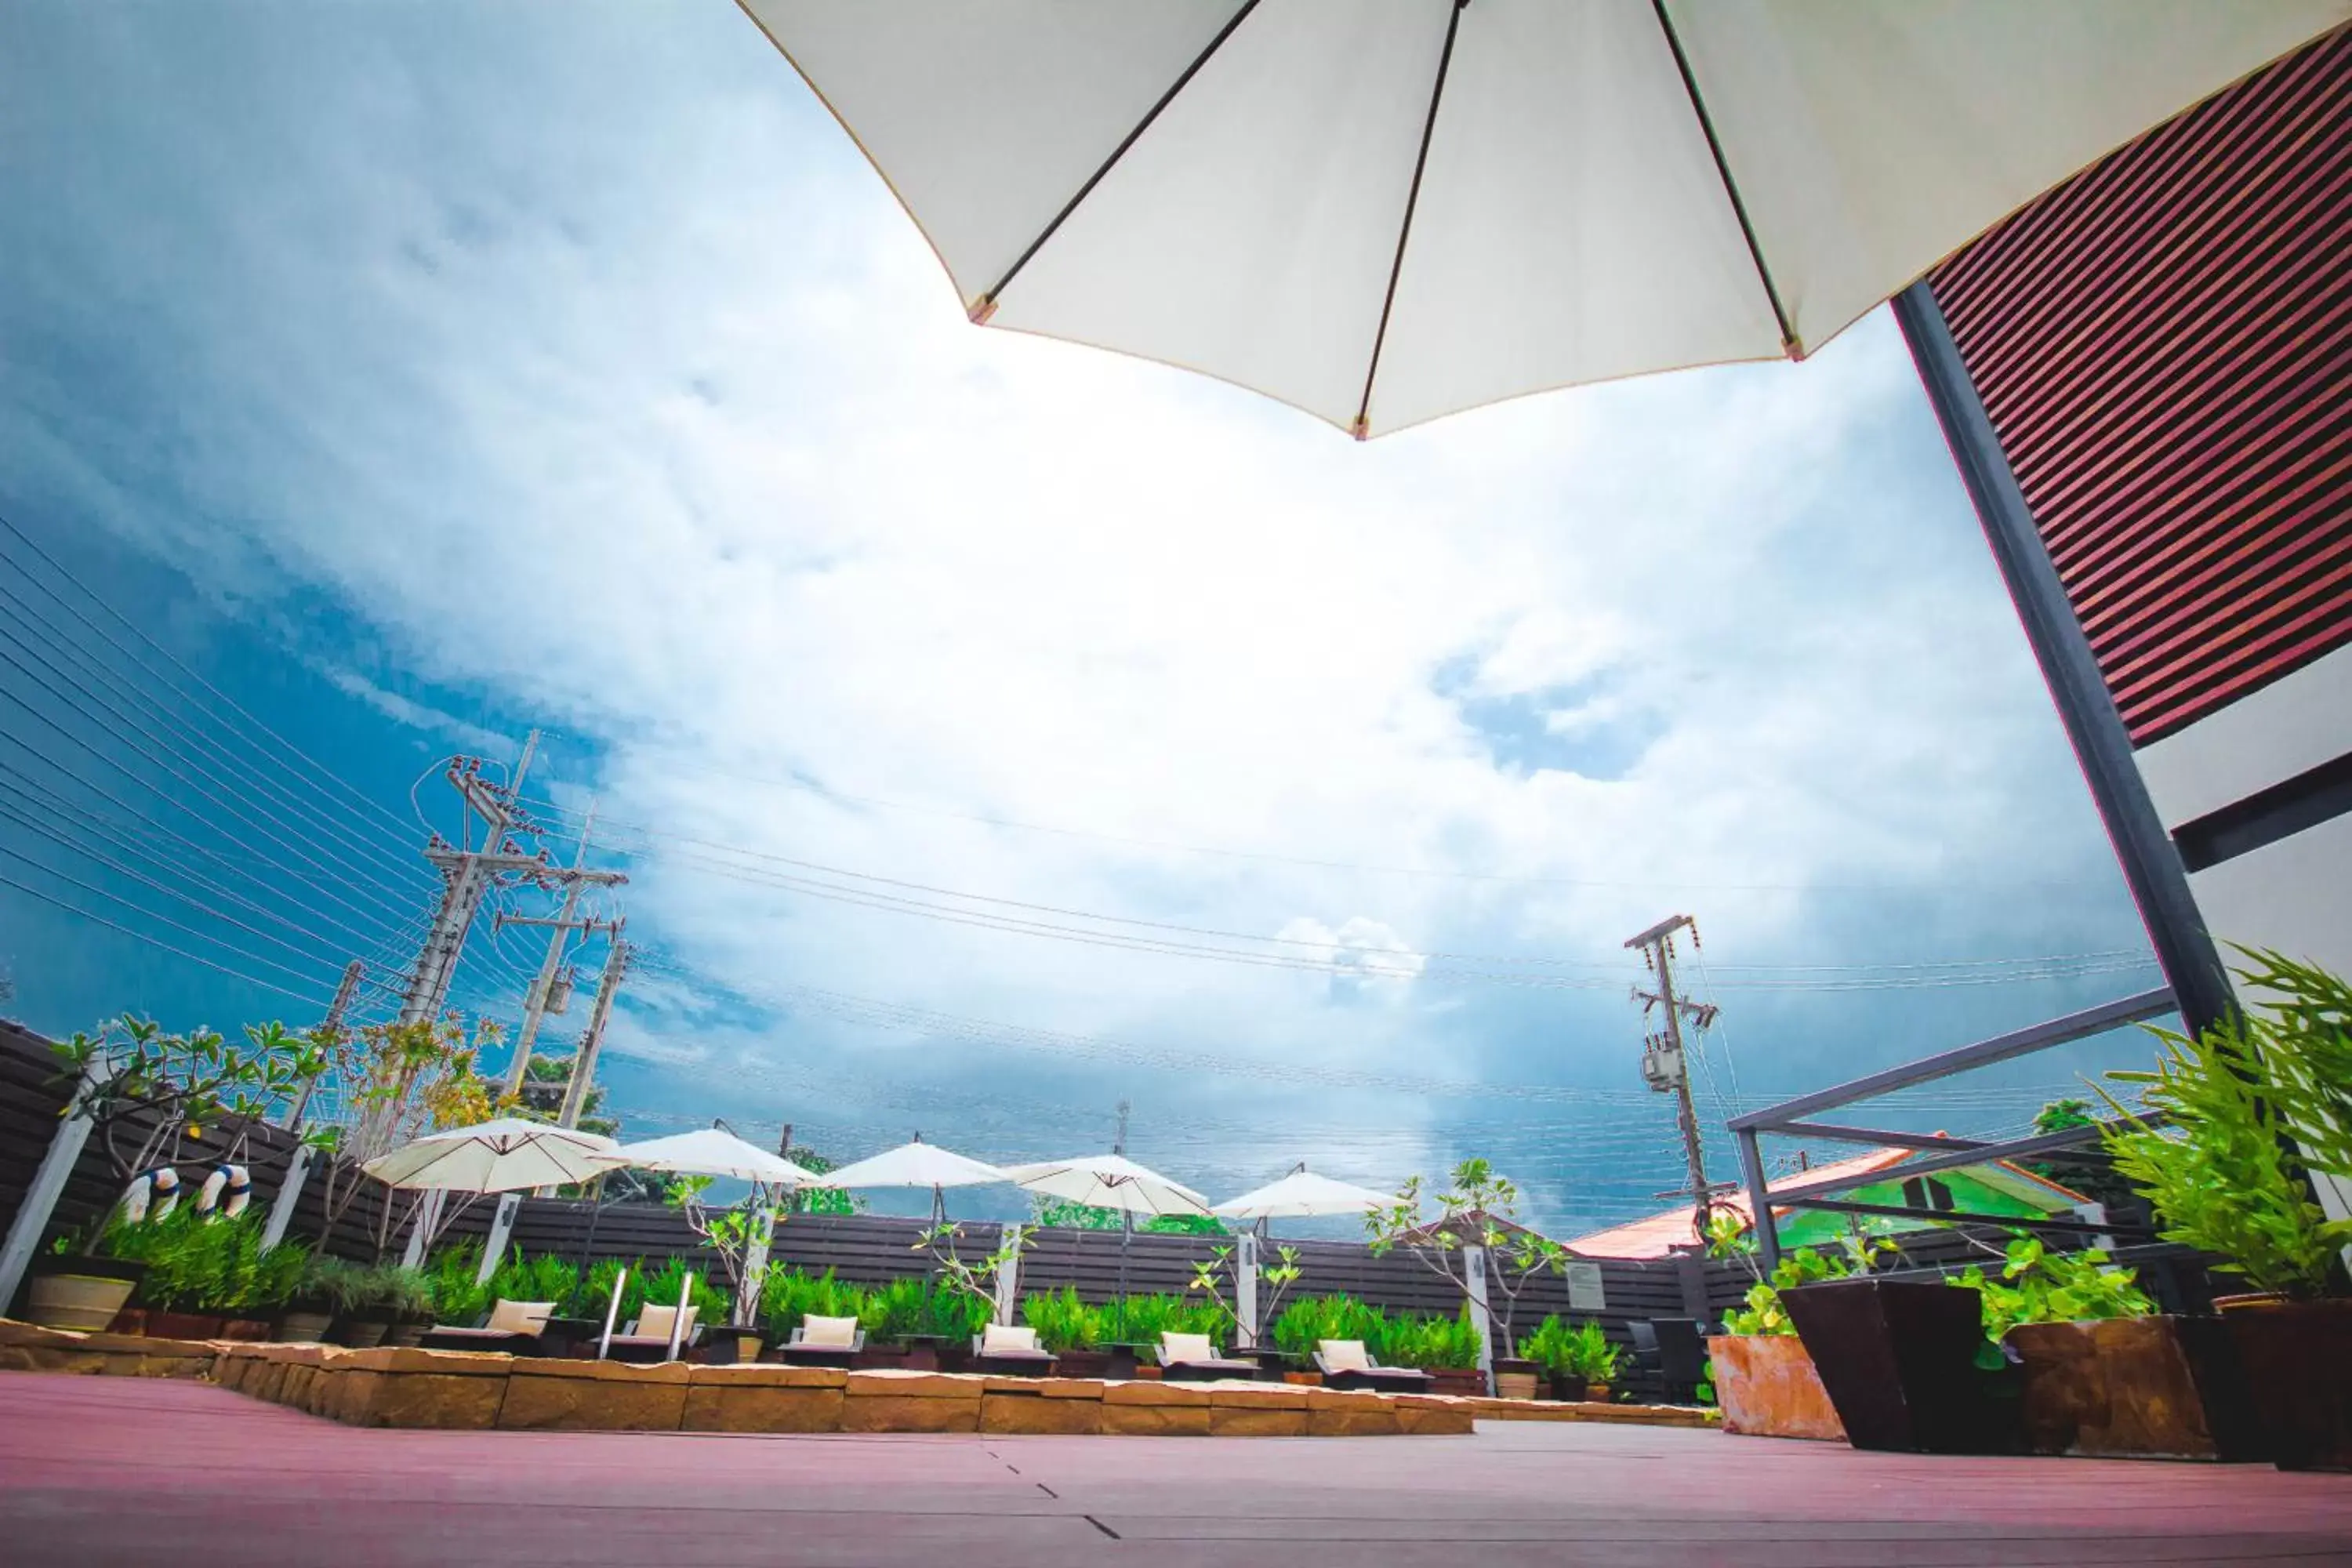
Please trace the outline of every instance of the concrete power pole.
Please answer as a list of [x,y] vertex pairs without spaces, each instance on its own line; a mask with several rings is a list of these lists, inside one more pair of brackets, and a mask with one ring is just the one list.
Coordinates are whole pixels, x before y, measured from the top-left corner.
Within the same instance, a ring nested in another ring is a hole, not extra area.
[[[341,1035],[344,1021],[364,975],[364,964],[355,958],[349,963],[320,1027],[320,1036],[331,1040]],[[284,1126],[289,1131],[299,1131],[316,1085],[315,1079],[304,1082],[291,1101]]]
[[1676,998],[1672,975],[1673,937],[1677,931],[1689,927],[1694,943],[1698,940],[1695,921],[1687,915],[1675,915],[1629,939],[1623,946],[1643,951],[1646,963],[1657,977],[1659,989],[1655,994],[1635,989],[1633,995],[1648,1008],[1663,1005],[1664,1024],[1663,1034],[1648,1037],[1643,1065],[1643,1075],[1654,1090],[1677,1095],[1677,1119],[1688,1162],[1689,1194],[1695,1203],[1695,1233],[1703,1238],[1711,1211],[1712,1191],[1706,1176],[1700,1131],[1692,1095],[1681,1026],[1685,1011],[1702,1029],[1710,1026],[1717,1009]]
[[631,950],[620,934],[625,924],[625,919],[613,921],[613,936],[588,1026],[575,1052],[571,1078],[563,1100],[558,1125],[567,1128],[576,1127],[586,1102],[603,1038],[614,1002],[628,965]]
[[593,806],[582,831],[572,867],[559,875],[566,889],[562,912],[552,920],[499,915],[496,925],[551,926],[549,946],[527,997],[525,1016],[508,1072],[504,1093],[510,1098],[522,1093],[534,1044],[546,1013],[565,1010],[573,979],[562,964],[568,938],[576,931],[583,938],[600,929],[617,934],[617,922],[577,918],[581,892],[588,886],[619,886],[628,881],[625,873],[584,869],[584,859],[593,822]]
[[424,940],[409,987],[398,1016],[404,1026],[437,1016],[445,1003],[468,931],[485,891],[502,875],[546,876],[550,869],[545,855],[524,856],[507,836],[519,816],[516,803],[538,744],[538,731],[532,731],[509,783],[501,788],[480,779],[478,759],[451,763],[446,777],[465,800],[469,820],[478,815],[485,824],[481,850],[450,846],[436,834],[425,853],[444,876],[444,894]]

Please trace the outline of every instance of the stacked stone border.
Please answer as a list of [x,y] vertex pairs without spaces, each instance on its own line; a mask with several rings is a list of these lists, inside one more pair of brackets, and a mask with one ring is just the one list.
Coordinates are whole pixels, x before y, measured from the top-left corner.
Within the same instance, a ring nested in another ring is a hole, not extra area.
[[1254,1383],[1172,1383],[803,1368],[761,1363],[710,1366],[677,1363],[641,1365],[415,1349],[359,1350],[323,1345],[168,1341],[112,1334],[77,1334],[0,1320],[0,1370],[196,1379],[344,1425],[418,1429],[740,1433],[949,1433],[1239,1436],[1464,1436],[1479,1419],[1587,1421],[1677,1426],[1713,1426],[1715,1413],[1679,1407],[1540,1403],[1425,1394],[1389,1394]]

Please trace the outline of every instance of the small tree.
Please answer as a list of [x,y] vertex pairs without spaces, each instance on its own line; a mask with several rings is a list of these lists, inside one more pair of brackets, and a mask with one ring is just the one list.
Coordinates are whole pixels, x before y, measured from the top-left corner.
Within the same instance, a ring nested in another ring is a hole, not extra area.
[[[289,1034],[279,1022],[247,1026],[243,1047],[205,1027],[183,1035],[168,1033],[153,1021],[125,1015],[94,1035],[80,1032],[51,1047],[62,1079],[77,1084],[78,1101],[108,1160],[118,1193],[184,1138],[201,1137],[203,1128],[230,1116],[257,1121],[325,1069],[326,1054],[314,1037]],[[79,1241],[85,1248],[97,1246],[113,1212],[111,1205],[95,1218]]]
[[923,1229],[910,1250],[928,1251],[940,1270],[941,1287],[984,1304],[993,1316],[998,1281],[1031,1243],[1026,1227],[1002,1226],[997,1247],[976,1264],[962,1259],[957,1244],[962,1236],[960,1223],[950,1221]]
[[[1239,1309],[1238,1266],[1232,1262],[1233,1247],[1215,1247],[1209,1260],[1192,1263],[1193,1278],[1187,1286],[1188,1292],[1200,1292],[1238,1331],[1245,1331],[1255,1344],[1265,1325],[1278,1316],[1282,1298],[1302,1274],[1295,1247],[1279,1246],[1276,1264],[1259,1269],[1262,1290],[1255,1322],[1244,1322]],[[1233,1300],[1229,1301],[1220,1274],[1232,1285]]]
[[1568,1257],[1565,1247],[1513,1220],[1519,1194],[1514,1183],[1494,1173],[1485,1158],[1470,1158],[1457,1164],[1446,1190],[1435,1195],[1438,1215],[1426,1215],[1423,1207],[1423,1178],[1416,1174],[1404,1184],[1394,1205],[1370,1212],[1365,1221],[1371,1252],[1382,1257],[1400,1245],[1469,1296],[1469,1268],[1465,1247],[1483,1247],[1492,1266],[1487,1271],[1488,1310],[1507,1352],[1517,1303],[1527,1285],[1542,1271],[1565,1275]]
[[[475,1046],[466,1044],[462,1018],[452,1013],[440,1019],[373,1025],[333,1038],[329,1051],[346,1110],[341,1125],[326,1131],[322,1138],[341,1159],[328,1162],[321,1177],[322,1225],[312,1251],[322,1251],[330,1234],[355,1199],[362,1183],[361,1166],[428,1131],[479,1124],[501,1109],[490,1085],[474,1070],[480,1047],[497,1039],[496,1026],[485,1024]],[[379,1258],[387,1247],[394,1218],[394,1199],[388,1190],[375,1226]]]

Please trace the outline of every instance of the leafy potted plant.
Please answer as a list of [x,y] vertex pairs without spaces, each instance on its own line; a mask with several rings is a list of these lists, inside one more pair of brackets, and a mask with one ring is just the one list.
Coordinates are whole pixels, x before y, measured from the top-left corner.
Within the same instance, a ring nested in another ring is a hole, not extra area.
[[345,1295],[331,1334],[336,1342],[354,1348],[373,1348],[383,1345],[397,1320],[396,1289],[383,1265],[359,1268],[348,1278]]
[[1466,1302],[1459,1314],[1452,1318],[1419,1315],[1391,1319],[1387,1342],[1375,1352],[1383,1364],[1418,1366],[1432,1376],[1432,1392],[1476,1397],[1487,1392],[1485,1375],[1477,1367],[1481,1340]]
[[1188,1297],[1198,1296],[1210,1306],[1231,1331],[1234,1346],[1259,1344],[1266,1324],[1278,1318],[1281,1300],[1302,1275],[1296,1247],[1278,1246],[1275,1264],[1259,1268],[1256,1310],[1247,1321],[1239,1306],[1239,1272],[1230,1246],[1214,1246],[1209,1259],[1192,1264],[1193,1278],[1187,1287]]
[[1616,1376],[1620,1350],[1610,1342],[1598,1321],[1573,1327],[1557,1315],[1546,1317],[1518,1346],[1520,1355],[1543,1368],[1551,1398],[1565,1402],[1605,1402],[1611,1397],[1611,1385]]
[[379,1274],[378,1289],[383,1304],[390,1313],[387,1331],[382,1343],[414,1348],[436,1321],[436,1297],[431,1279],[421,1269],[389,1265]]
[[1021,1310],[1024,1321],[1036,1330],[1040,1345],[1057,1355],[1057,1373],[1069,1377],[1101,1377],[1109,1370],[1110,1357],[1102,1348],[1102,1316],[1080,1299],[1074,1286],[1066,1285],[1055,1290],[1029,1293],[1024,1298]]
[[274,1337],[283,1342],[315,1342],[324,1340],[346,1302],[355,1299],[358,1266],[341,1258],[282,1247],[278,1250],[294,1254],[301,1268],[278,1319]]
[[[324,1069],[325,1055],[314,1041],[289,1035],[279,1024],[248,1026],[247,1047],[233,1047],[213,1030],[171,1035],[152,1022],[127,1016],[96,1034],[79,1033],[52,1047],[60,1080],[74,1085],[71,1109],[89,1121],[91,1141],[104,1152],[117,1191],[129,1195],[136,1179],[150,1181],[166,1152],[195,1141],[226,1116],[256,1119]],[[146,1270],[139,1261],[110,1255],[105,1240],[121,1206],[101,1212],[83,1232],[65,1237],[32,1263],[27,1286],[26,1316],[45,1327],[96,1331],[109,1327]]]
[[2338,977],[2270,952],[2254,952],[2241,978],[2263,1005],[2193,1037],[2155,1029],[2165,1047],[2154,1070],[2109,1075],[2142,1088],[2143,1115],[2106,1098],[2121,1126],[2104,1140],[2119,1171],[2135,1183],[2158,1214],[2160,1236],[2222,1258],[2217,1268],[2243,1277],[2253,1291],[2217,1300],[2241,1359],[2274,1463],[2283,1468],[2352,1468],[2352,1315],[2340,1254],[2352,1237],[2352,1221],[2330,1219],[2309,1189],[2315,1173],[2352,1179],[2352,986]]
[[1987,1364],[2013,1358],[2021,1367],[2022,1415],[2027,1447],[2034,1452],[2096,1457],[2212,1458],[2255,1458],[2260,1437],[2224,1325],[2216,1320],[2159,1316],[2128,1268],[2114,1266],[2100,1251],[2052,1252],[2041,1240],[2014,1235],[1996,1275],[1972,1264],[1954,1281],[1978,1289],[1986,1342],[1979,1356]]
[[1271,1332],[1275,1345],[1284,1352],[1290,1369],[1285,1373],[1285,1380],[1319,1385],[1321,1374],[1313,1369],[1312,1356],[1324,1341],[1353,1341],[1365,1344],[1374,1356],[1385,1358],[1393,1348],[1389,1314],[1348,1294],[1336,1294],[1305,1298],[1293,1302],[1276,1317]]
[[[1512,1322],[1518,1299],[1530,1281],[1544,1272],[1564,1273],[1568,1260],[1566,1248],[1514,1220],[1518,1190],[1508,1179],[1496,1174],[1487,1161],[1473,1157],[1456,1165],[1446,1190],[1435,1195],[1435,1215],[1423,1214],[1423,1178],[1415,1174],[1402,1186],[1395,1204],[1366,1215],[1370,1252],[1381,1257],[1400,1246],[1462,1291],[1466,1305],[1483,1294],[1497,1344],[1512,1345]],[[1538,1368],[1533,1362],[1501,1357],[1492,1363],[1499,1389],[1502,1377],[1510,1376],[1516,1397],[1532,1398]],[[1473,1268],[1478,1271],[1484,1292],[1473,1290]],[[1483,1265],[1471,1261],[1474,1248],[1483,1258]]]

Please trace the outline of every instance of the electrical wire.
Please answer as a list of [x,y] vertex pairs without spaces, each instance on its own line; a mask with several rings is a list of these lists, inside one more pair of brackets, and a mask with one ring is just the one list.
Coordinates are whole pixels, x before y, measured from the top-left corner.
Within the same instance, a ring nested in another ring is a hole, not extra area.
[[[0,872],[0,884],[89,921],[255,986],[303,1001],[324,1011],[331,1003],[314,994],[299,992],[279,984],[246,973],[89,910],[79,907]],[[8,852],[1,846],[0,854]]]

